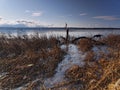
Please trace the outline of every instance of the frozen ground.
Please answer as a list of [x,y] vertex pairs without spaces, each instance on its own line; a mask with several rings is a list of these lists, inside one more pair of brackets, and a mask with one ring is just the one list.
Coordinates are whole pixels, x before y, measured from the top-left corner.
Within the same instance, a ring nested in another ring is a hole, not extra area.
[[95,59],[98,60],[103,57],[103,54],[107,56],[109,53],[108,47],[106,46],[94,46],[92,49],[95,54]]
[[[66,80],[65,75],[66,70],[70,68],[71,66],[75,65],[79,65],[81,68],[84,64],[84,59],[86,55],[86,53],[81,52],[76,45],[72,44],[68,45],[68,51],[66,55],[65,55],[63,60],[59,63],[57,69],[56,67],[56,72],[54,76],[50,78],[45,79],[44,83],[45,87],[50,88],[51,88],[60,84],[63,82],[67,82],[67,78]],[[106,54],[110,53],[109,52],[107,48],[107,46],[95,46],[91,49],[95,52],[95,56],[97,60],[101,57],[100,54],[101,52]],[[28,85],[26,85],[15,89],[13,90],[20,90],[26,87]],[[0,73],[0,78],[4,77],[6,74],[7,73],[2,73],[1,75]],[[61,49],[66,50],[66,45],[62,45],[61,48]],[[34,82],[37,80],[33,81]]]
[[[71,67],[71,66],[75,65],[79,65],[81,68],[84,64],[84,62],[83,61],[86,55],[79,50],[78,49],[76,45],[71,44],[67,47],[69,48],[68,51],[67,55],[66,55],[62,61],[58,66],[56,70],[56,74],[52,77],[48,79],[45,80],[45,86],[51,88],[49,87],[54,87],[54,85],[56,85],[62,82],[65,82],[66,81],[65,77],[64,79],[65,71]],[[64,45],[61,46],[62,49],[66,49],[66,46]]]
[[7,72],[3,72],[5,73],[0,73],[0,79],[4,78],[7,74]]
[[[16,30],[16,29],[11,30],[13,29],[9,30],[4,30],[0,29],[0,36],[4,36],[3,35],[9,38],[11,37],[15,37],[25,35],[29,35],[27,36],[32,37],[36,35],[37,33],[38,36],[42,36],[46,35],[48,37],[52,35],[55,36],[66,36],[66,30],[62,29],[63,30],[59,29],[61,30],[57,29],[53,30],[51,28],[51,30],[49,29],[37,30],[36,29],[34,30],[35,29],[31,30],[27,29],[29,30],[20,29]],[[108,30],[110,29],[106,30],[102,29],[101,30],[95,29],[97,30],[91,30],[87,29],[89,30],[85,30],[79,29],[81,30],[74,29],[70,29],[69,35],[72,37],[73,36],[77,37],[84,36],[89,36],[90,37],[94,35],[99,34],[106,36],[110,34],[120,34],[119,30]],[[9,36],[10,35],[12,36]]]

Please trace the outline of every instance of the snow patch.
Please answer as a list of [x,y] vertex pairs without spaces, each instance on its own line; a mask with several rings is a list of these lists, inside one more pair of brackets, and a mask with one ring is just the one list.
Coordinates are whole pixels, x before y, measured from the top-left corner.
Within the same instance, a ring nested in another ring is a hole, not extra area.
[[[68,47],[68,53],[67,54],[61,63],[60,62],[56,70],[56,73],[52,78],[46,79],[44,83],[46,87],[51,88],[49,87],[54,87],[54,85],[56,85],[62,82],[65,82],[66,80],[64,74],[65,76],[65,71],[71,67],[71,66],[75,65],[79,65],[81,68],[84,64],[84,61],[83,61],[86,55],[87,54],[85,54],[78,50],[77,46],[72,44],[71,43]],[[67,47],[64,45],[62,45],[61,48],[64,49]]]
[[108,47],[106,46],[95,46],[91,49],[95,52],[95,56],[96,60],[98,60],[103,56],[102,53],[106,55],[110,54],[109,53]]
[[0,73],[0,79],[4,78],[8,73],[6,72],[2,73]]

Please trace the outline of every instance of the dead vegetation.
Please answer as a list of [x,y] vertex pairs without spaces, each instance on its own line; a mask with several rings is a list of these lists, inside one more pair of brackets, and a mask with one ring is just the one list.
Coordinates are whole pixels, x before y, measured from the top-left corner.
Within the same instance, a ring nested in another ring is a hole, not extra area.
[[[27,90],[46,90],[46,88],[42,82],[40,80],[33,82],[32,81],[39,77],[41,78],[50,77],[54,75],[55,71],[55,69],[60,61],[61,61],[65,53],[65,52],[60,49],[58,43],[57,39],[54,37],[50,37],[49,39],[46,37],[37,38],[35,37],[30,39],[26,37],[26,38],[22,39],[22,38],[7,39],[3,37],[1,38],[0,39],[0,50],[1,48],[0,57],[1,57],[0,62],[0,71],[3,72],[7,72],[7,75],[0,80],[0,87],[4,89],[7,88],[5,89],[15,88],[26,84],[29,83],[29,84],[26,89]],[[97,41],[96,41],[89,39],[82,39],[78,42],[78,46],[80,50],[87,54],[85,58],[85,60],[86,64],[82,67],[75,65],[71,67],[65,72],[65,76],[68,80],[68,82],[64,82],[59,85],[54,87],[48,90],[119,90],[120,90],[120,66],[119,68],[120,62],[120,35],[109,35]],[[105,45],[108,47],[109,54],[103,53],[105,52],[99,53],[102,57],[100,57],[97,61],[95,57],[96,53],[97,52],[93,52],[92,49],[95,46],[100,46]],[[58,88],[63,87],[62,89]]]
[[93,43],[91,39],[86,38],[84,39],[79,40],[78,45],[79,49],[83,52],[85,52],[90,51],[93,46]]
[[[99,41],[105,43],[105,45],[107,45],[109,53],[106,57],[102,55],[105,55],[105,53],[99,53],[99,54],[104,57],[100,57],[99,60],[96,60],[94,57],[96,52],[91,51],[91,49],[94,45],[95,44],[90,42],[92,41],[84,40],[80,40],[80,44],[79,42],[78,45],[82,51],[87,52],[87,54],[85,60],[86,63],[84,67],[74,66],[67,70],[66,75],[66,79],[67,77],[70,81],[72,78],[73,83],[72,85],[76,84],[77,81],[78,86],[76,87],[81,89],[79,90],[120,90],[120,67],[119,69],[120,61],[120,53],[119,55],[120,46],[119,48],[120,42],[120,35],[108,35],[108,36],[104,38],[101,40]],[[98,44],[97,44],[98,46],[100,45]],[[82,84],[82,88],[81,86]]]
[[9,38],[1,37],[0,40],[1,51],[0,56],[0,73],[7,72],[7,74],[5,77],[1,78],[0,79],[0,88],[5,89],[16,88],[20,86],[24,85],[34,80],[39,77],[41,78],[50,77],[55,74],[55,70],[58,64],[62,59],[65,53],[65,52],[61,50],[58,44],[57,39],[56,37],[51,37],[47,38],[46,36],[38,38],[37,35],[36,37],[28,38],[29,37],[23,38],[18,37],[16,38]]

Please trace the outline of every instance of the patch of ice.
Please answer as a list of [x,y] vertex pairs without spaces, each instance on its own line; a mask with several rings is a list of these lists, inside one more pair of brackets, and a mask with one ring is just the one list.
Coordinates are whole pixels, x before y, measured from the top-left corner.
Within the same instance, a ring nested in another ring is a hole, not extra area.
[[105,53],[103,54],[108,55],[109,54],[108,47],[106,46],[94,46],[92,49],[95,53],[96,60],[98,60],[102,57],[101,53]]
[[0,73],[0,79],[6,76],[7,72],[3,72],[5,73]]
[[[69,50],[68,48],[68,53],[63,60],[58,66],[56,70],[56,73],[53,77],[46,80],[45,81],[44,83],[46,87],[53,87],[55,85],[60,83],[61,82],[66,81],[64,77],[65,71],[71,67],[73,65],[79,65],[81,68],[84,64],[84,61],[83,61],[86,55],[87,54],[85,54],[78,50],[77,46],[72,44],[71,44],[68,46]],[[64,45],[60,47],[63,49],[64,49],[67,47]]]
[[62,45],[61,48],[62,49],[66,49],[66,45]]
[[23,88],[24,87],[20,87],[13,89],[14,90],[22,90]]

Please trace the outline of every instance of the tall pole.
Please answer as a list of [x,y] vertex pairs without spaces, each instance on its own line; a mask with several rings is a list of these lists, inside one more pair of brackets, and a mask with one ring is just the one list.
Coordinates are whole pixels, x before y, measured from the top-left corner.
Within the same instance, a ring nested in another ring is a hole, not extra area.
[[69,29],[67,27],[66,32],[66,43],[69,43]]
[[67,23],[65,23],[65,29],[67,29]]
[[69,39],[69,29],[67,27],[67,22],[65,26],[66,32],[66,42],[65,40],[66,46],[66,51],[68,51]]

